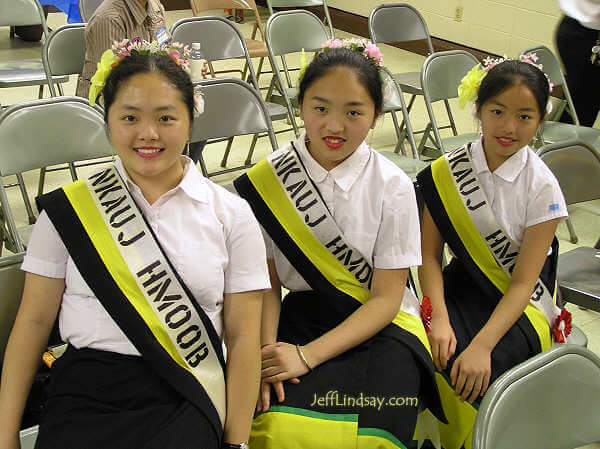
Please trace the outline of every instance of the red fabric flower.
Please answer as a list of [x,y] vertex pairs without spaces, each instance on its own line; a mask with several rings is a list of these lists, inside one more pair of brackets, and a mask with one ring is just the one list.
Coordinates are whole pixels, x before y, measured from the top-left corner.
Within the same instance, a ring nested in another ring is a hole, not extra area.
[[571,332],[572,328],[572,318],[571,313],[566,310],[567,309],[562,309],[560,313],[556,317],[552,328],[552,332],[554,339],[557,343],[565,343],[567,338]]
[[428,296],[424,296],[421,305],[420,309],[421,313],[421,317],[426,331],[428,334],[431,330],[431,322],[433,310],[430,300]]

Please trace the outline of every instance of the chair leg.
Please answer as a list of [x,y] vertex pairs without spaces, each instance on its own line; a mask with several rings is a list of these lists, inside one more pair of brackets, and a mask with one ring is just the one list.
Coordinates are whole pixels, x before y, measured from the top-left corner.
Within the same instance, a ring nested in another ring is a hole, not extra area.
[[40,170],[39,178],[38,183],[38,190],[37,195],[39,196],[43,194],[43,190],[45,181],[46,168],[44,167],[43,166]]
[[422,138],[420,140],[417,150],[418,154],[420,155],[422,154],[426,144],[427,139],[429,139],[432,127],[432,126],[431,122],[429,122],[424,130]]
[[245,161],[245,165],[250,165],[251,163],[252,156],[259,136],[258,134],[255,134],[252,141],[247,157]]
[[18,183],[24,202],[25,206],[28,216],[29,224],[34,224],[36,220],[35,213],[34,215],[33,209],[29,200],[22,174],[18,173],[16,175]]
[[73,181],[77,181],[78,178],[75,170],[75,166],[74,163],[71,162],[68,164],[70,173]]
[[[410,114],[410,112],[414,103],[416,97],[417,96],[413,94],[410,99],[407,108],[407,113]],[[405,124],[405,122],[404,117],[400,125],[400,131],[403,132]]]
[[570,237],[570,242],[574,244],[575,244],[578,242],[578,238],[576,234],[570,218],[569,216],[566,221],[567,226],[569,231]]
[[228,157],[229,156],[233,141],[233,137],[230,137],[228,140],[227,146],[222,160],[221,163],[221,167],[226,167],[227,163]]
[[403,143],[404,138],[399,128],[398,120],[395,111],[391,110],[390,113],[391,114],[395,129],[397,135],[398,141],[394,150],[395,153],[399,153],[400,150],[402,150],[402,154],[406,157],[406,154]]
[[40,85],[39,88],[38,98],[41,99],[43,98],[43,85]]

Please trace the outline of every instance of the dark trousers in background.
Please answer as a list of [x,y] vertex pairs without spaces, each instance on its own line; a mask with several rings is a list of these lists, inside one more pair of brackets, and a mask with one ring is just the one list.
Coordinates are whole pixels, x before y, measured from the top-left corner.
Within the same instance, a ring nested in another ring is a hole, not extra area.
[[587,28],[571,17],[565,16],[559,24],[556,34],[556,42],[558,51],[564,66],[567,83],[581,125],[592,127],[600,109],[600,66],[590,64],[591,50],[599,36],[599,31]]

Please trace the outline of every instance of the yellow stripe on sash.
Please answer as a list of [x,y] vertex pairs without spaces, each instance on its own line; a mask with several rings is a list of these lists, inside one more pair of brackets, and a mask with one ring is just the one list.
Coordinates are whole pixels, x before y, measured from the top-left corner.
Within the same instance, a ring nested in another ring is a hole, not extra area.
[[440,373],[436,373],[435,375],[444,411],[449,424],[438,422],[441,442],[444,449],[460,449],[464,446],[465,449],[471,449],[472,443],[472,436],[477,414],[477,410],[467,401],[461,402],[460,397],[456,396],[455,391]]
[[108,230],[84,181],[80,180],[63,187],[65,193],[102,261],[117,285],[145,322],[159,343],[180,366],[191,372],[184,361],[179,355],[175,347],[141,291]]
[[[431,164],[432,176],[438,193],[448,216],[461,241],[474,262],[485,275],[499,290],[503,295],[507,291],[511,278],[498,264],[483,238],[470,217],[461,199],[454,183],[448,166],[444,157],[440,157]],[[532,304],[528,304],[524,312],[535,329],[539,337],[542,351],[551,348],[551,340],[548,323],[543,313]]]
[[400,310],[392,322],[401,328],[409,332],[419,339],[422,345],[426,348],[431,356],[431,349],[429,341],[424,327],[421,318],[407,313]]
[[247,174],[255,188],[276,218],[304,254],[318,269],[330,283],[343,292],[363,303],[369,299],[369,294],[349,271],[327,250],[323,244],[316,239],[290,202],[266,159],[264,159],[247,172]]

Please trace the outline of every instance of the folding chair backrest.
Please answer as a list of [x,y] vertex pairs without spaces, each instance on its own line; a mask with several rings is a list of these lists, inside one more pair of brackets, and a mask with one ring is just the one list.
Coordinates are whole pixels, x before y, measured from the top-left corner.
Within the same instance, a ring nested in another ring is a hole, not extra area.
[[272,15],[274,14],[273,8],[281,8],[279,7],[288,8],[299,8],[319,6],[323,7],[324,12],[327,23],[328,24],[330,37],[333,38],[334,34],[333,26],[330,15],[327,3],[325,0],[267,0],[267,6],[269,10],[269,14]]
[[451,50],[453,51],[440,52],[434,53],[426,58],[422,69],[421,76],[422,85],[425,98],[431,103],[442,100],[454,98],[458,96],[457,90],[463,77],[479,62],[472,54],[465,51],[459,50]]
[[579,126],[579,121],[575,112],[573,101],[564,76],[562,72],[560,63],[556,55],[547,47],[543,45],[529,48],[521,52],[521,55],[535,52],[539,59],[536,63],[538,64],[542,64],[544,73],[549,77],[554,86],[561,86],[569,107],[575,120],[575,124]]
[[80,23],[78,24],[68,24],[55,29],[45,41],[43,45],[42,54],[42,59],[48,80],[49,87],[52,96],[56,96],[56,90],[51,76],[73,75],[82,73],[85,56],[85,24]]
[[95,11],[102,2],[104,0],[79,0],[79,10],[82,21],[87,22],[91,17]]
[[557,449],[579,447],[600,440],[600,406],[600,359],[588,349],[576,345],[560,344],[513,368],[496,380],[488,390],[478,410],[473,437],[473,449],[512,449],[517,448],[540,449]]
[[269,18],[266,28],[266,41],[271,57],[271,63],[275,63],[275,56],[279,56],[291,53],[299,52],[303,49],[308,52],[312,52],[320,49],[329,38],[327,31],[323,24],[316,15],[308,11],[302,10],[291,10],[276,13]]
[[15,255],[5,256],[0,258],[0,364],[3,359],[7,342],[13,325],[22,296],[24,280],[24,272],[20,269],[23,259],[24,253],[20,253]]
[[260,15],[258,9],[254,0],[190,0],[190,4],[194,15],[198,16],[201,11],[220,9],[245,9],[252,10],[254,13],[256,24],[262,36],[264,36],[264,32]]
[[416,8],[407,4],[385,4],[379,6],[372,10],[369,19],[369,33],[373,42],[378,43],[386,43],[403,42],[419,40],[426,40],[429,53],[434,51],[427,25],[423,18]]
[[595,148],[581,141],[566,141],[541,147],[537,153],[553,172],[559,183],[567,204],[571,204],[600,199],[600,152]]
[[194,119],[191,142],[204,140],[267,132],[273,149],[278,149],[269,115],[265,105],[257,90],[247,83],[238,79],[230,78],[217,78],[201,81],[195,84],[200,85],[204,100],[204,113]]
[[198,17],[186,18],[178,20],[172,27],[170,31],[174,41],[189,45],[194,42],[200,42],[203,55],[208,61],[215,61],[239,58],[244,58],[250,73],[250,77],[253,85],[258,89],[258,85],[255,72],[250,57],[244,38],[238,28],[230,21],[222,17],[210,16],[202,16]]
[[45,39],[48,32],[43,9],[37,0],[2,0],[0,3],[0,26],[42,25]]
[[90,106],[84,98],[64,96],[24,102],[10,107],[0,117],[0,176],[15,174],[25,171],[70,162],[87,160],[113,155],[113,150],[106,136],[102,111]]

